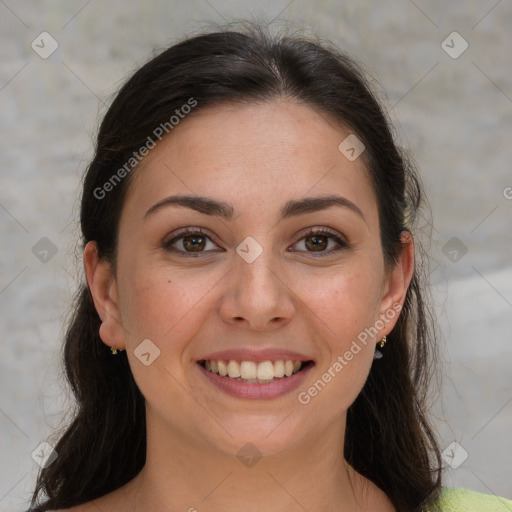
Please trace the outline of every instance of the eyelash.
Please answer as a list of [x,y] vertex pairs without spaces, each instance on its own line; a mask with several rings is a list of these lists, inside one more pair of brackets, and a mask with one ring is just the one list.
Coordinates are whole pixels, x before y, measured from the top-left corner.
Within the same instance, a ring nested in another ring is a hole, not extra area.
[[[326,236],[333,239],[338,245],[338,247],[325,252],[303,251],[298,252],[307,252],[319,257],[327,256],[349,247],[349,244],[337,234],[338,233],[330,228],[323,227],[325,228],[309,228],[306,232],[302,234],[300,239],[295,243],[297,243],[303,239],[313,236]],[[171,246],[174,244],[174,243],[188,235],[200,235],[215,243],[215,241],[201,228],[185,228],[182,230],[178,231],[172,239],[163,243],[162,248],[183,257],[198,257],[202,254],[213,251],[200,251],[196,253],[179,250]]]

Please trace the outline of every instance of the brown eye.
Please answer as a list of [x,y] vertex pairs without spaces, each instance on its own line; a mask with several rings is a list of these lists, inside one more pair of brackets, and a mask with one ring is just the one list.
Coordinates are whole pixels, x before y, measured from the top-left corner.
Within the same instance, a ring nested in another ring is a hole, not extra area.
[[[205,233],[200,229],[191,229],[189,228],[182,231],[170,240],[163,243],[162,246],[165,250],[183,256],[199,257],[202,254],[222,251],[222,249],[207,249],[208,242],[216,246],[212,238]],[[295,245],[304,241],[305,250],[299,250],[299,252],[316,253],[315,256],[328,256],[350,246],[336,231],[329,228],[316,229],[312,228]],[[329,242],[334,241],[334,246]]]
[[[163,242],[162,246],[165,250],[183,256],[189,256],[196,257],[200,255],[200,254],[212,252],[212,250],[205,250],[208,243],[216,245],[211,238],[200,229],[196,228],[197,229],[187,229],[180,232],[179,236],[174,236],[171,240]],[[218,252],[218,249],[213,249],[213,251]]]
[[183,246],[186,250],[195,251],[200,251],[205,248],[206,242],[206,237],[203,235],[186,235],[188,236],[182,237],[183,241]]
[[[296,245],[304,241],[305,250],[300,252],[313,253],[318,253],[314,256],[326,256],[331,255],[341,250],[349,247],[349,244],[335,231],[328,228],[323,228],[319,229],[311,228],[296,244]],[[334,246],[330,245],[328,241],[333,241],[335,242]]]
[[328,245],[328,237],[324,235],[313,235],[305,238],[306,242],[306,247],[314,251],[320,251],[325,250]]

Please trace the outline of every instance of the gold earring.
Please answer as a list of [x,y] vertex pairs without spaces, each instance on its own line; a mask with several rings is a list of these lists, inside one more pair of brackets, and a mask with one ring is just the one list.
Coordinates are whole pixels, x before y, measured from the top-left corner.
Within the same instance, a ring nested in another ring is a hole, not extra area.
[[113,345],[110,349],[112,354],[117,354],[117,350]]
[[386,336],[384,336],[381,341],[380,344],[380,348],[383,348],[386,342]]

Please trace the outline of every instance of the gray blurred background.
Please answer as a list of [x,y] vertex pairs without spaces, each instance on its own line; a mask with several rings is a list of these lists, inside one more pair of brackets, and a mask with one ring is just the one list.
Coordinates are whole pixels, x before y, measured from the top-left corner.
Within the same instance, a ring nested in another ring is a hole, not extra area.
[[212,22],[223,23],[234,18],[265,18],[278,27],[285,19],[331,40],[363,62],[377,80],[378,92],[396,126],[398,139],[414,154],[422,173],[434,217],[422,223],[432,235],[430,273],[440,329],[444,378],[441,398],[433,406],[446,466],[445,483],[512,498],[512,168],[512,4],[511,0],[451,1],[431,0],[339,1],[274,0],[246,1],[210,0],[125,2],[0,0],[0,308],[1,312],[0,407],[1,448],[0,473],[0,511],[24,510],[39,468],[31,455],[60,423],[70,400],[60,373],[60,352],[64,323],[82,268],[75,249],[79,180],[92,154],[92,142],[99,118],[114,91],[131,72],[150,57],[154,48],[161,48]]

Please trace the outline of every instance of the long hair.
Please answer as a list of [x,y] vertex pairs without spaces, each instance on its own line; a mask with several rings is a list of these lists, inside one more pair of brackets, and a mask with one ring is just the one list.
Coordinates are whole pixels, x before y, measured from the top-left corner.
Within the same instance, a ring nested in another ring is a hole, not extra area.
[[[397,144],[389,121],[362,67],[329,42],[305,35],[271,35],[267,29],[247,21],[239,30],[220,28],[187,37],[156,55],[132,75],[120,89],[100,124],[94,155],[84,177],[81,205],[82,245],[96,240],[100,257],[115,265],[118,230],[121,208],[137,164],[128,169],[125,164],[150,139],[156,139],[156,127],[165,127],[165,135],[180,127],[169,120],[176,111],[195,102],[188,115],[193,116],[203,108],[224,103],[255,103],[282,97],[306,104],[356,134],[366,147],[363,157],[377,198],[383,255],[388,268],[394,267],[402,247],[401,232],[412,231],[423,201],[420,182],[414,163]],[[416,264],[403,309],[383,351],[385,356],[374,363],[361,393],[348,410],[344,456],[355,469],[382,489],[399,511],[419,511],[438,497],[441,486],[441,454],[427,416],[427,392],[436,357],[435,327],[431,305],[424,298],[426,287],[421,265]],[[133,479],[145,464],[146,446],[145,401],[132,376],[125,351],[114,358],[99,336],[100,321],[86,283],[77,292],[63,350],[64,370],[77,403],[73,420],[61,431],[54,447],[59,457],[39,473],[31,505],[42,511],[71,507],[105,495]],[[120,179],[105,186],[116,172]]]

